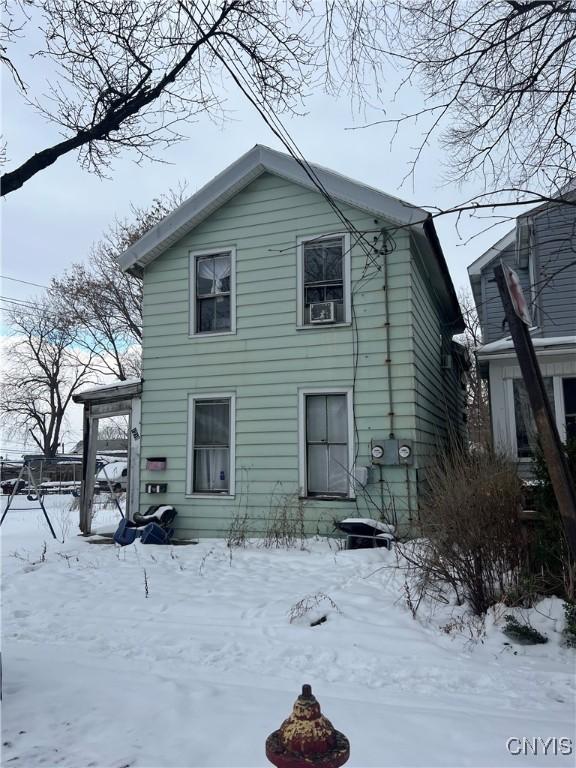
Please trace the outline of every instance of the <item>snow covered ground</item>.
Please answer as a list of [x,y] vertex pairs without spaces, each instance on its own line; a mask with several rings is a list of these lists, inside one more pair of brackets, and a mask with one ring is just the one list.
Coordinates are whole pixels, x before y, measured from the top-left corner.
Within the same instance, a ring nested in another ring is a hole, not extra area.
[[[383,550],[338,551],[324,542],[308,542],[305,551],[266,550],[256,545],[229,553],[223,541],[205,541],[195,546],[161,547],[134,545],[122,549],[106,544],[91,544],[75,535],[76,513],[67,521],[68,497],[47,497],[58,534],[66,537],[65,543],[53,542],[39,511],[9,512],[2,529],[3,579],[3,765],[16,767],[111,768],[140,767],[265,766],[264,739],[287,717],[303,683],[310,683],[327,717],[351,739],[350,766],[573,766],[575,756],[563,755],[513,755],[505,748],[508,738],[575,738],[575,652],[560,646],[562,615],[559,601],[543,601],[530,619],[551,638],[546,646],[506,646],[497,612],[489,618],[483,642],[473,642],[466,627],[447,632],[440,628],[460,617],[462,609],[425,610],[415,621],[403,600],[403,577],[396,568],[394,555]],[[295,606],[307,597],[310,610],[291,623]],[[313,628],[309,621],[327,614],[327,621]]]

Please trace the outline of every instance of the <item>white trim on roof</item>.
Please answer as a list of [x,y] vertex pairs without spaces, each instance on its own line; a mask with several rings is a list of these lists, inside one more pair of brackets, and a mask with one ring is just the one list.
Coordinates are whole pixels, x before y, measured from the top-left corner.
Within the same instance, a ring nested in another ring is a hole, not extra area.
[[515,242],[516,238],[516,227],[506,234],[481,256],[467,267],[468,274],[471,276],[480,274],[482,269],[504,250]]
[[[117,259],[123,271],[136,266],[144,267],[216,210],[264,172],[269,172],[305,187],[316,191],[317,187],[297,161],[289,155],[271,149],[262,145],[257,145],[223,171],[148,232]],[[331,197],[342,203],[346,203],[401,225],[422,224],[429,217],[426,211],[387,194],[318,165],[308,164],[320,183]]]
[[[563,337],[540,337],[532,338],[532,342],[537,354],[550,352],[551,353],[569,352],[573,355],[576,350],[576,336],[565,336]],[[514,344],[510,336],[479,347],[476,350],[477,359],[486,359],[496,355],[501,356],[516,356]]]

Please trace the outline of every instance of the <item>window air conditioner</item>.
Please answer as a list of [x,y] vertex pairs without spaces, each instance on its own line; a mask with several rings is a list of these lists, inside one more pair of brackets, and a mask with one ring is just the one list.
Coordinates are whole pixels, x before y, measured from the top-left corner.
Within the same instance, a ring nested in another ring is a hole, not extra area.
[[314,324],[329,323],[333,323],[335,319],[335,302],[330,301],[328,302],[316,303],[310,305],[310,323]]

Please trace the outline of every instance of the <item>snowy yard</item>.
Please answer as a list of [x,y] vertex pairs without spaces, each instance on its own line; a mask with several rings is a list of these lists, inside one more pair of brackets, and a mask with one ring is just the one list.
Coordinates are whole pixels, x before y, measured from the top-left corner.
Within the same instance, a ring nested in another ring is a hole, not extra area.
[[[546,646],[509,646],[491,615],[483,642],[472,642],[465,628],[448,633],[440,628],[459,616],[462,609],[423,610],[415,622],[403,599],[403,576],[395,567],[395,556],[382,550],[338,551],[324,542],[309,542],[305,551],[268,550],[255,546],[229,553],[223,541],[205,541],[195,546],[161,547],[134,545],[124,548],[89,543],[75,535],[76,513],[64,544],[52,540],[39,511],[9,512],[2,529],[3,577],[3,766],[79,768],[265,766],[264,740],[287,717],[303,683],[310,682],[326,716],[351,739],[350,766],[574,766],[574,756],[514,756],[505,749],[509,737],[574,737],[574,652],[560,646],[561,603],[544,600],[530,618],[550,639]],[[291,609],[306,596],[325,594],[318,607],[291,623]],[[47,497],[59,534],[71,497]],[[328,621],[311,628],[310,621],[326,613]]]

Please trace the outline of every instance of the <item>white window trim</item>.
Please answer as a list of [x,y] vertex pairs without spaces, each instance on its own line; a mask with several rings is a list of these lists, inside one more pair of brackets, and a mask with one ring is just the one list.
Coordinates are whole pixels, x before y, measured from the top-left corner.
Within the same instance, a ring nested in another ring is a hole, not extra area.
[[349,387],[319,387],[309,388],[298,389],[298,422],[299,444],[299,493],[301,497],[319,501],[326,500],[327,496],[308,496],[307,481],[306,448],[306,395],[324,395],[337,394],[346,395],[347,399],[348,441],[348,465],[349,483],[347,500],[355,500],[355,486],[354,479],[355,475],[354,458],[354,424],[353,401],[353,389]]
[[[351,261],[350,234],[345,232],[337,233],[297,236],[297,329],[326,329],[351,324],[352,313],[351,308]],[[344,255],[343,274],[344,302],[344,321],[339,323],[315,324],[304,324],[304,244],[311,241],[331,239],[338,237],[343,238]]]
[[[189,337],[196,339],[207,339],[222,336],[236,335],[236,246],[221,246],[223,247],[189,251],[189,283],[190,287],[189,298]],[[211,332],[200,332],[196,330],[196,261],[199,257],[206,256],[212,256],[229,252],[231,260],[230,289],[230,308],[231,326],[230,330]]]
[[[231,498],[235,497],[236,433],[236,392],[227,392],[193,393],[188,395],[188,428],[186,478],[186,497],[194,498],[213,499]],[[229,493],[194,493],[193,488],[194,415],[195,402],[215,399],[230,399],[230,435],[229,458]]]
[[555,376],[553,379],[556,421],[560,439],[564,444],[566,440],[566,422],[564,396],[563,385],[563,378],[573,378],[569,376]]
[[[506,388],[506,400],[510,430],[510,439],[514,457],[518,462],[527,463],[534,461],[531,457],[518,457],[518,451],[516,425],[516,417],[514,405],[513,382],[516,379],[523,379],[520,375],[505,380]],[[568,376],[552,376],[542,373],[543,378],[552,378],[553,382],[554,402],[554,415],[559,435],[562,442],[566,441],[566,431],[565,414],[562,383],[563,378],[571,378]]]

